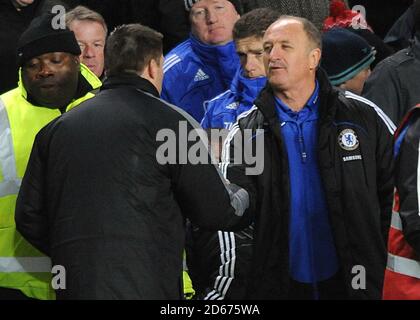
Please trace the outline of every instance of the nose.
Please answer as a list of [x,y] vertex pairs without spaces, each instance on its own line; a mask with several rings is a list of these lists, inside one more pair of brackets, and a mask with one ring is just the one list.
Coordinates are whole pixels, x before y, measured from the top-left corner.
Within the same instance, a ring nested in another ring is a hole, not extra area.
[[83,51],[83,57],[86,58],[93,58],[95,56],[95,52],[92,46],[90,45],[86,45]]
[[281,59],[282,54],[282,50],[281,49],[278,45],[274,45],[271,50],[269,54],[269,59],[270,61],[277,60]]
[[206,16],[206,20],[208,24],[213,24],[217,22],[218,20],[218,19],[217,15],[215,11],[210,9],[209,11],[208,9]]
[[255,58],[252,57],[252,55],[247,55],[244,67],[245,71],[250,72],[254,70],[255,68]]
[[40,67],[38,74],[37,72],[37,77],[40,78],[47,78],[53,75],[53,72],[47,63],[42,63]]

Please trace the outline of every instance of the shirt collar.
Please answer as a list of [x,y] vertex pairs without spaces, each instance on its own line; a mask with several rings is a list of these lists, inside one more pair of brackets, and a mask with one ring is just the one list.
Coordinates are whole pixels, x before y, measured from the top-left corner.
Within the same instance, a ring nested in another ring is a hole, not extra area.
[[315,88],[312,94],[306,103],[303,109],[298,112],[295,112],[280,99],[276,95],[275,98],[278,113],[283,115],[282,119],[286,115],[292,119],[296,120],[299,119],[308,119],[306,115],[312,114],[316,119],[318,115],[319,103],[319,83],[316,79]]

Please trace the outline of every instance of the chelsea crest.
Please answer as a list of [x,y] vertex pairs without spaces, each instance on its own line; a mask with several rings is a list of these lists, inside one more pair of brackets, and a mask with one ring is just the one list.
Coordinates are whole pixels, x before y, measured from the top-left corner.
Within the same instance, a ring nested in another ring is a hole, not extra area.
[[338,137],[338,142],[341,148],[348,151],[352,151],[358,148],[359,144],[358,138],[354,130],[350,129],[345,129],[340,132],[340,133]]

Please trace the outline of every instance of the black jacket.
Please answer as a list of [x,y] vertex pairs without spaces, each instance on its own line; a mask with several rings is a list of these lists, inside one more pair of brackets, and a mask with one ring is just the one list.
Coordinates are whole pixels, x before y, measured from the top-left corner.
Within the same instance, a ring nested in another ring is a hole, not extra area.
[[[331,87],[323,71],[318,71],[317,78],[320,84],[320,96],[318,151],[319,165],[326,195],[330,221],[340,264],[349,298],[362,299],[380,299],[386,259],[386,238],[390,222],[393,187],[392,133],[395,128],[377,107],[360,97],[349,93],[343,93]],[[264,129],[264,169],[262,174],[254,176],[245,176],[244,171],[245,167],[231,162],[227,168],[227,176],[229,180],[243,187],[256,196],[257,206],[254,237],[254,249],[247,296],[254,299],[285,299],[289,297],[289,268],[288,255],[289,233],[289,203],[290,195],[288,161],[277,115],[275,109],[275,102],[272,90],[267,86],[255,102],[256,106],[233,127],[225,147],[223,161],[227,161],[233,157],[238,147],[230,143],[244,129]],[[347,129],[352,130],[357,136],[359,144],[355,150],[346,150],[339,145],[340,133]],[[352,290],[353,267],[362,265],[366,271],[366,290]],[[230,150],[230,155],[226,156],[226,150]]]
[[397,126],[408,111],[414,106],[420,102],[420,90],[418,90],[418,84],[420,80],[420,33],[417,33],[413,44],[409,47],[398,52],[380,62],[375,68],[365,83],[363,91],[363,96],[377,104],[390,118]]
[[[63,265],[66,270],[66,290],[57,290],[58,299],[178,299],[182,297],[182,254],[185,240],[184,219],[188,218],[203,228],[218,229],[231,228],[243,220],[246,226],[249,222],[235,214],[240,211],[236,204],[243,204],[237,197],[243,195],[244,189],[232,194],[233,185],[227,190],[215,166],[211,164],[179,164],[182,154],[175,153],[176,164],[164,164],[158,161],[159,148],[169,141],[169,146],[177,148],[178,144],[170,139],[174,132],[181,144],[184,124],[189,133],[192,128],[191,123],[178,111],[158,98],[158,93],[151,83],[135,75],[108,78],[98,95],[43,128],[37,136],[18,198],[16,212],[16,227],[26,239],[37,248],[51,256],[53,265]],[[196,144],[189,142],[188,148]],[[231,205],[231,198],[237,201]]]
[[420,117],[420,110],[418,104],[405,118],[398,130],[401,134],[396,140],[396,151],[395,149],[396,158],[395,183],[399,198],[399,212],[403,225],[403,230],[405,239],[414,250],[417,255],[420,255],[420,219],[419,214],[420,210],[419,203],[419,178],[418,174],[419,170],[419,165]]
[[254,229],[252,225],[244,229],[237,232],[232,232],[218,231],[217,233],[203,230],[197,227],[190,225],[188,229],[187,246],[186,244],[188,272],[193,284],[197,299],[212,300],[239,300],[246,299],[249,275],[253,249],[252,245]]

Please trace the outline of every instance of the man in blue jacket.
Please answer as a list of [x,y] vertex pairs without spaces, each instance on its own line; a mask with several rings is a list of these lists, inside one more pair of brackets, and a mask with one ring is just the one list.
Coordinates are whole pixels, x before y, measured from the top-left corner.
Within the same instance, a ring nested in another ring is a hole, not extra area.
[[[221,231],[215,232],[207,231],[194,226],[191,230],[187,255],[189,272],[198,298],[207,300],[228,299],[244,299],[246,295],[246,290],[253,247],[253,225],[235,233]],[[263,59],[263,36],[266,29],[279,18],[280,14],[275,10],[267,8],[260,8],[243,15],[236,23],[233,29],[233,36],[241,64],[230,89],[207,103],[207,111],[202,122],[203,128],[229,129],[236,121],[238,115],[250,109],[258,95],[266,83],[265,71]],[[214,154],[218,157],[217,151],[221,149],[220,140],[211,136]]]
[[162,95],[163,99],[182,108],[200,122],[205,112],[203,103],[228,89],[234,77],[239,66],[239,61],[232,38],[232,32],[233,26],[240,16],[241,8],[239,1],[217,0],[185,0],[185,7],[189,14],[191,25],[190,37],[167,54],[164,65],[164,75]]

